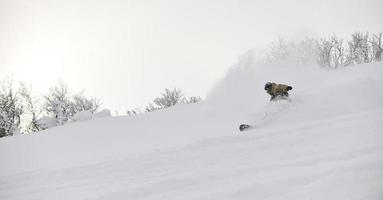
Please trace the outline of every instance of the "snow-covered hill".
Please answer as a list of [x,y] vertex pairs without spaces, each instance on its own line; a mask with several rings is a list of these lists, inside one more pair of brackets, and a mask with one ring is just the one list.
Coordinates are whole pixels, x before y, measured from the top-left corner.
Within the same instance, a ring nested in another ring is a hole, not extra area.
[[[75,123],[50,129],[36,134],[8,137],[0,139],[0,199],[208,199],[348,199],[383,199],[383,62],[356,66],[335,70],[324,70],[308,66],[297,66],[287,63],[256,65],[250,60],[244,60],[230,70],[225,78],[214,87],[205,102],[178,106],[166,110],[134,116],[115,117]],[[263,88],[266,81],[282,82],[292,85],[291,102],[285,101],[271,103]],[[255,128],[245,132],[238,132],[239,123],[251,123]]]

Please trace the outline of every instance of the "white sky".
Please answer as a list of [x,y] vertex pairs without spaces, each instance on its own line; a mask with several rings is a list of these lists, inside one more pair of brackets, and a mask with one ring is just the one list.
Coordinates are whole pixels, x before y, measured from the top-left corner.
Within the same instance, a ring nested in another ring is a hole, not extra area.
[[128,108],[143,107],[166,88],[180,87],[187,96],[196,95],[204,97],[215,82],[219,80],[242,53],[252,48],[265,45],[278,37],[321,36],[334,33],[345,38],[356,31],[383,32],[383,0],[303,0],[299,1],[273,0],[155,0],[0,0],[0,77],[13,76],[15,80],[31,83],[36,94],[44,93],[60,79],[64,80],[72,90],[78,91],[85,89],[88,95],[100,98],[104,107],[124,113]]

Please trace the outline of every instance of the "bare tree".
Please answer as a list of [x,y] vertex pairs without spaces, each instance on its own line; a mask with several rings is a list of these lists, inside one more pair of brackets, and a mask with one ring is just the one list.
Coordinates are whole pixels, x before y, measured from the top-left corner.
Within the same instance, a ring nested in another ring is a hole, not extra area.
[[347,54],[343,40],[343,39],[339,38],[335,35],[333,35],[329,38],[322,38],[317,41],[317,61],[319,65],[323,67],[336,68],[347,65]]
[[271,43],[270,47],[266,53],[266,58],[263,62],[270,63],[281,61],[291,61],[297,64],[305,64],[316,60],[321,67],[331,68],[335,68],[364,63],[369,63],[373,61],[378,61],[382,60],[383,48],[382,34],[374,34],[371,39],[368,32],[365,33],[357,32],[352,35],[351,40],[345,40],[338,37],[334,34],[329,37],[325,37],[318,39],[310,38],[306,38],[296,41],[287,41],[281,38]]
[[361,53],[362,49],[361,51],[365,38],[364,35],[361,33],[354,33],[352,36],[352,37],[351,41],[348,41],[348,51],[347,61],[348,65],[351,65],[363,63],[363,59]]
[[334,35],[331,38],[332,47],[331,56],[331,62],[333,67],[336,68],[340,67],[341,66],[345,66],[347,61],[346,56],[345,48],[343,43],[343,39],[339,38]]
[[380,34],[374,34],[371,42],[372,44],[372,48],[374,57],[374,61],[380,61],[382,60],[383,48],[383,42],[382,33],[378,33]]
[[317,41],[317,56],[318,54],[317,61],[321,67],[331,67],[331,57],[333,46],[332,41],[326,38],[322,38]]

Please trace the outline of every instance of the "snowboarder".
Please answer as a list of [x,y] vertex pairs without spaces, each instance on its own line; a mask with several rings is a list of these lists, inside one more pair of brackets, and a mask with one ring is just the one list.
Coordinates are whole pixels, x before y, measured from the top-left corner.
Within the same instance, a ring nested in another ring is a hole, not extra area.
[[[279,84],[272,82],[267,82],[264,88],[269,95],[271,95],[271,97],[270,101],[274,101],[282,99],[288,99],[289,93],[288,93],[291,89],[292,91],[292,86],[287,85],[283,84]],[[240,124],[239,129],[241,131],[243,131],[251,128],[255,126],[247,124]],[[264,120],[264,119],[265,118],[261,119]],[[267,112],[266,115],[267,117]]]
[[267,81],[264,88],[269,95],[271,95],[271,97],[270,101],[273,101],[279,99],[277,98],[282,98],[282,99],[289,96],[288,91],[292,90],[292,86],[290,86],[282,84],[277,84],[273,82],[274,83],[268,82]]

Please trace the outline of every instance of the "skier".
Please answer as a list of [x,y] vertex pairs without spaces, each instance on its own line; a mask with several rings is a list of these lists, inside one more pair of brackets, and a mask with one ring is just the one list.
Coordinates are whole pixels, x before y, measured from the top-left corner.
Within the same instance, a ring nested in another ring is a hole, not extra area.
[[[271,97],[270,101],[272,101],[277,100],[282,98],[282,99],[289,96],[288,91],[292,90],[292,86],[290,86],[282,84],[277,84],[273,82],[274,83],[268,82],[267,81],[264,88],[269,95],[271,95]],[[275,99],[277,98],[275,97],[281,97],[279,98]]]

